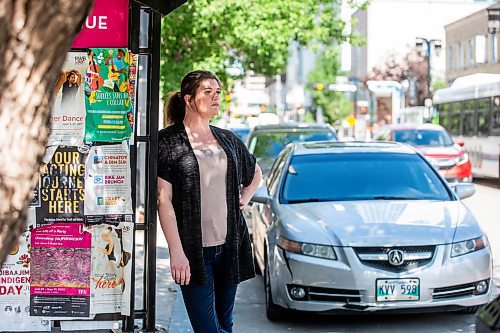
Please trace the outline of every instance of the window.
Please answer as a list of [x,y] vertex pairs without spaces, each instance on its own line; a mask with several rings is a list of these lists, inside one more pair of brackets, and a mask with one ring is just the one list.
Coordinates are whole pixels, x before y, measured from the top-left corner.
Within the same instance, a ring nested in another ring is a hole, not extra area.
[[402,129],[400,130],[395,130],[393,134],[394,141],[399,142],[406,143],[415,146],[431,146],[436,147],[451,146],[453,145],[453,141],[445,131],[439,130],[432,130]]
[[450,72],[454,69],[453,58],[453,48],[454,47],[450,46],[448,48],[448,56],[447,71]]
[[462,120],[462,129],[461,134],[468,136],[471,136],[475,134],[475,108],[476,110],[475,100],[464,101],[464,108]]
[[451,135],[459,135],[460,133],[460,103],[451,103],[452,108],[450,108],[450,110],[448,130]]
[[497,36],[493,34],[491,34],[490,37],[490,61],[491,63],[496,62],[498,58],[498,54],[497,53],[498,51]]
[[463,46],[461,41],[458,45],[458,55],[457,53],[458,62],[457,60],[458,69],[463,69],[464,67],[464,59]]
[[493,133],[494,131],[496,135],[500,134],[500,96],[495,96],[493,99],[492,118],[491,122],[492,120],[491,129]]
[[486,136],[489,134],[490,120],[490,99],[488,98],[484,98],[486,99],[482,99],[478,100],[477,123],[477,135],[480,136]]
[[287,153],[283,152],[284,153],[280,154],[274,163],[272,169],[271,167],[272,172],[270,174],[267,182],[267,186],[269,194],[273,197],[276,192],[277,185],[279,182],[279,177],[286,161]]
[[472,39],[470,39],[469,41],[468,39],[467,56],[467,67],[472,67],[474,64],[474,43]]
[[334,153],[330,154],[321,154],[301,155],[293,157],[283,186],[282,197],[284,202],[289,204],[305,202],[364,200],[410,199],[415,200],[450,200],[450,196],[442,182],[438,177],[435,170],[431,167],[418,155],[390,153]]
[[478,64],[482,64],[487,62],[487,52],[486,37],[483,35],[477,35],[475,38],[475,62]]

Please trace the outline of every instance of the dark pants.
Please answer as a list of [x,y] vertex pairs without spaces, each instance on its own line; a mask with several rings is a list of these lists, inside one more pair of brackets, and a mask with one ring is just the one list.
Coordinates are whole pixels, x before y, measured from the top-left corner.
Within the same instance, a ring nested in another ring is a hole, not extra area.
[[206,285],[195,285],[181,286],[184,301],[191,324],[195,333],[229,333],[233,332],[233,309],[236,295],[237,285],[226,285],[222,282],[227,270],[223,265],[224,245],[208,247],[203,248],[204,265],[207,281]]

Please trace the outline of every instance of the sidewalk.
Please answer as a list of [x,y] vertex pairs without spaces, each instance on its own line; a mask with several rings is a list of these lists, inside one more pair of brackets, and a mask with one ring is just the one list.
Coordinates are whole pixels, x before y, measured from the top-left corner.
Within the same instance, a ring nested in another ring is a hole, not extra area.
[[[169,255],[166,241],[163,234],[159,228],[157,236],[157,259],[156,263],[157,267],[156,282],[156,326],[161,331],[165,330],[170,333],[193,333],[184,305],[180,289],[171,277]],[[135,295],[136,309],[142,307],[142,300],[143,286],[140,282],[143,278],[143,263],[142,258],[144,254],[144,247],[140,234],[137,234],[136,253],[136,293]]]

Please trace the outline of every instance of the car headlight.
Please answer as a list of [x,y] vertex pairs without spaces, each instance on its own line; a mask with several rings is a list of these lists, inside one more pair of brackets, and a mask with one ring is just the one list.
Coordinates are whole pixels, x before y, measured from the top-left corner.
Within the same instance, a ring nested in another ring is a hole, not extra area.
[[467,254],[476,251],[480,250],[488,246],[488,241],[484,235],[474,239],[470,239],[465,241],[457,242],[452,243],[451,257],[455,257]]
[[455,161],[456,165],[460,165],[464,164],[468,162],[469,158],[467,153],[464,153],[464,154],[456,158]]
[[338,260],[334,250],[332,246],[316,244],[298,242],[289,240],[280,236],[279,241],[280,247],[289,252],[310,256],[328,259],[333,260]]

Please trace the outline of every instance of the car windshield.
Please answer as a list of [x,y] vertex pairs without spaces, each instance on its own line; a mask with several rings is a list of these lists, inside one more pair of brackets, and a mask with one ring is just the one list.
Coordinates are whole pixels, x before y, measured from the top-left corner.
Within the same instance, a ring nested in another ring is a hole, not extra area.
[[322,130],[298,129],[300,130],[276,131],[268,131],[256,132],[254,136],[251,137],[249,144],[249,151],[256,157],[259,164],[266,164],[271,165],[275,158],[287,144],[295,142],[305,142],[331,140],[336,140],[337,138],[335,134],[328,130]]
[[436,130],[426,130],[406,129],[404,130],[395,130],[393,133],[394,141],[405,143],[415,146],[427,146],[436,147],[449,146],[453,145],[453,142],[449,135],[444,131]]
[[288,169],[282,193],[283,203],[319,202],[324,201],[379,200],[451,200],[449,193],[433,169],[418,155],[390,153],[331,153],[333,154],[302,155],[294,156]]

